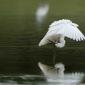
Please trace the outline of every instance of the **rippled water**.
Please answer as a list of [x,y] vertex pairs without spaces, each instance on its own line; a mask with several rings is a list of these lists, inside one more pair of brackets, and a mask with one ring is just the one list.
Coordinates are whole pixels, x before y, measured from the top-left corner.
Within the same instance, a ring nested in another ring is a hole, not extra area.
[[[13,76],[9,75],[0,75],[0,85],[77,85],[75,84],[68,84],[70,83],[66,84],[68,83],[63,84],[62,82],[46,82],[45,78],[43,77],[45,76],[37,75],[16,75],[18,76],[14,75]],[[77,84],[80,85],[84,85],[84,83],[80,83],[82,84]]]
[[[70,19],[74,22],[79,24],[79,28],[85,35],[85,18],[84,20],[85,14],[85,1],[83,0],[40,0],[0,0],[0,85],[60,85],[60,83],[52,82],[46,82],[45,78],[43,76],[35,75],[11,75],[4,75],[1,73],[23,73],[34,74],[38,74],[40,71],[39,67],[37,65],[38,62],[42,62],[51,65],[53,65],[52,58],[53,60],[54,52],[54,47],[49,45],[48,46],[39,48],[38,45],[39,42],[44,35],[48,29],[49,24],[54,21],[57,20],[64,18]],[[72,71],[70,72],[77,71],[84,71],[85,73],[85,42],[81,42],[75,43],[76,42],[69,40],[71,39],[67,39],[66,47],[61,49],[57,49],[56,47],[56,64],[57,62],[61,62],[65,63],[67,71],[67,72]],[[43,1],[46,1],[46,4],[48,4],[50,9],[45,20],[38,26],[36,20],[36,10],[39,8],[37,7],[43,3]]]

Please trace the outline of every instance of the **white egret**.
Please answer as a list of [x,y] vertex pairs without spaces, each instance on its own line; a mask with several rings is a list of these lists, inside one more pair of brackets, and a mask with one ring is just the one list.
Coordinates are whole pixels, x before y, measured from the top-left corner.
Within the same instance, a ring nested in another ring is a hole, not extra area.
[[85,36],[83,34],[78,28],[78,24],[74,23],[70,20],[64,19],[56,21],[55,21],[49,26],[48,31],[42,40],[40,41],[39,46],[42,46],[52,42],[56,45],[54,46],[61,48],[65,46],[65,37],[78,41],[80,41],[85,40]]
[[64,73],[65,68],[64,64],[60,63],[55,64],[55,66],[53,67],[51,67],[47,65],[43,64],[40,62],[39,61],[38,65],[43,73],[45,77],[48,82],[56,82],[62,84],[66,84],[64,85],[68,84],[66,85],[72,84],[70,85],[75,84],[77,84],[83,81],[84,75],[85,77],[84,73],[74,72],[76,73]]
[[40,62],[39,61],[38,65],[44,74],[45,75],[47,76],[45,77],[53,77],[57,75],[57,76],[61,76],[64,75],[64,69],[65,71],[64,64],[61,63],[55,64],[55,67],[51,67],[47,65],[43,64]]
[[44,18],[45,19],[47,14],[49,10],[49,5],[47,4],[41,4],[36,11],[36,20],[38,24],[38,25],[42,25],[42,23],[44,22]]

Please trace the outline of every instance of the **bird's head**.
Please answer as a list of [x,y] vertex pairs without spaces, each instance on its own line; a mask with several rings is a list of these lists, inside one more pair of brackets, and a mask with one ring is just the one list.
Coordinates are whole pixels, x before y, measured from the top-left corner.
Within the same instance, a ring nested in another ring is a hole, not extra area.
[[55,46],[59,48],[63,48],[65,45],[66,44],[60,43],[55,43]]
[[55,64],[55,68],[57,71],[57,72],[61,74],[62,73],[65,71],[65,67],[64,64],[60,63],[56,63],[58,64]]
[[55,42],[55,46],[59,48],[63,48],[65,46],[65,42],[64,37],[61,37],[59,41],[60,42]]

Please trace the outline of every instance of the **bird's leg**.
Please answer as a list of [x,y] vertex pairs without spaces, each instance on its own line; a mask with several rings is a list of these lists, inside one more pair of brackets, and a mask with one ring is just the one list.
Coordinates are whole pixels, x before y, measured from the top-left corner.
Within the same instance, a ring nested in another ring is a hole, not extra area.
[[55,66],[56,55],[56,51],[55,42],[57,41],[47,40],[51,43],[53,43],[53,63]]
[[56,54],[56,48],[54,44],[53,46],[53,63],[55,66]]

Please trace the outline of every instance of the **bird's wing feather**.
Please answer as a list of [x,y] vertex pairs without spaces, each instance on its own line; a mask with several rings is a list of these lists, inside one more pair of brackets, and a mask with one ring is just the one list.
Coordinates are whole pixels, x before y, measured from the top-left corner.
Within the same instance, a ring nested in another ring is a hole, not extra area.
[[85,40],[85,37],[82,32],[78,29],[78,25],[74,23],[73,23],[69,20],[60,20],[62,21],[58,23],[58,21],[53,22],[49,27],[49,29],[46,35],[49,35],[47,36],[55,34],[60,34],[71,39],[78,41]]

